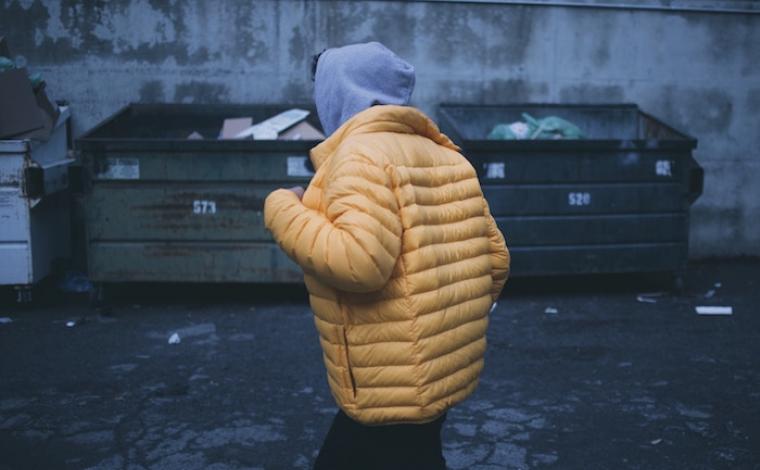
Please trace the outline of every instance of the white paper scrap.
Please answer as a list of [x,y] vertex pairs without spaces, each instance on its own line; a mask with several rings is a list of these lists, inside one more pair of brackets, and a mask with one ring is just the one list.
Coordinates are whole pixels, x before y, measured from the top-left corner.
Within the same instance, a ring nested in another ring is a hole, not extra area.
[[280,132],[281,132],[304,120],[311,112],[299,109],[290,109],[275,116],[252,126],[236,134],[234,138],[245,138],[252,137],[256,140],[276,140]]

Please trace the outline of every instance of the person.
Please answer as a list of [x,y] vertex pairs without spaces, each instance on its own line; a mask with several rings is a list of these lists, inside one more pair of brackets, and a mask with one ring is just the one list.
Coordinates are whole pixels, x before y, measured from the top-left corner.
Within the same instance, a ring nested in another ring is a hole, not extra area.
[[473,393],[484,365],[488,315],[508,276],[510,257],[503,237],[489,211],[473,166],[459,153],[459,149],[423,112],[408,106],[415,82],[414,68],[378,42],[326,49],[317,60],[314,80],[316,109],[327,138],[309,152],[316,172],[305,192],[301,188],[277,189],[265,200],[265,224],[282,250],[302,268],[322,348],[329,387],[340,409],[316,460],[315,469],[445,469],[440,432],[447,410]]

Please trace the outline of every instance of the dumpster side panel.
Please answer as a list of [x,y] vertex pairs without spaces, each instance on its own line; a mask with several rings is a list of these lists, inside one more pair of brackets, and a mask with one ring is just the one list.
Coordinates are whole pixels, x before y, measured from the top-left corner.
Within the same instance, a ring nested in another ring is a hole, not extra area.
[[466,155],[476,169],[480,178],[488,184],[511,183],[518,184],[556,182],[679,182],[687,180],[690,167],[688,159],[682,153],[661,151],[655,152],[625,151],[601,152],[578,151],[572,154],[540,152],[533,153],[522,151],[496,153],[495,152],[466,152]]
[[567,184],[545,185],[484,185],[483,190],[491,208],[492,213],[497,216],[512,215],[552,215],[575,214],[622,214],[684,211],[688,206],[686,194],[682,186],[675,184],[627,183],[629,184]]
[[5,285],[30,284],[32,280],[29,210],[28,200],[23,196],[21,189],[25,164],[25,154],[0,154],[0,261],[0,284]]
[[29,213],[28,202],[21,194],[19,189],[0,185],[0,261],[0,285],[32,284],[31,250],[29,235]]
[[304,279],[301,269],[293,262],[273,243],[175,242],[170,243],[158,242],[107,242],[91,243],[88,249],[91,278],[97,282],[155,281],[165,282],[256,282],[261,283],[284,282],[300,282]]
[[212,182],[216,181],[279,182],[286,184],[298,184],[308,180],[313,174],[310,168],[308,153],[301,151],[282,153],[268,152],[251,154],[251,152],[154,152],[150,151],[136,152],[115,152],[89,153],[93,167],[93,179],[100,181],[149,181],[160,182],[183,181]]
[[527,216],[497,217],[496,221],[507,240],[508,245],[518,247],[572,245],[593,245],[623,243],[636,243],[681,242],[684,237],[684,231],[688,229],[688,218],[682,213],[663,214],[602,215],[578,216]]
[[271,237],[264,227],[263,216],[264,199],[277,186],[271,185],[255,185],[236,182],[228,184],[214,183],[186,183],[176,182],[172,184],[151,183],[127,184],[116,182],[102,182],[93,187],[87,204],[87,222],[91,241],[123,240],[128,241],[150,240],[179,241],[221,240],[272,241]]
[[575,274],[654,272],[662,272],[678,270],[686,267],[688,245],[681,243],[665,243],[645,244],[640,244],[559,246],[553,247],[511,247],[510,252],[512,257],[511,272],[524,276]]

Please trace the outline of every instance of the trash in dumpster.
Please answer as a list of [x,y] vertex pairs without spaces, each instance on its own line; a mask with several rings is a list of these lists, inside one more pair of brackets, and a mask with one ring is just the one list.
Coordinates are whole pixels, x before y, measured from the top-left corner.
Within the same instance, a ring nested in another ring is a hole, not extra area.
[[26,69],[18,66],[11,58],[11,54],[4,38],[0,38],[2,45],[0,49],[0,138],[10,138],[14,140],[20,140],[31,139],[44,141],[48,140],[59,117],[59,108],[49,100],[45,91],[46,84],[39,74],[28,74]]
[[220,139],[235,139],[241,137],[237,137],[241,132],[247,129],[252,125],[253,119],[249,117],[247,118],[230,118],[224,120],[222,129],[220,135]]
[[695,309],[697,314],[702,315],[733,315],[733,310],[731,306],[696,306]]
[[303,121],[279,134],[278,140],[324,140],[325,136],[317,129],[306,121]]
[[246,138],[253,137],[254,140],[276,140],[280,133],[301,122],[309,116],[310,112],[305,110],[294,108],[278,114],[261,122],[251,126],[235,135],[235,138]]
[[239,139],[270,140],[319,140],[324,139],[324,135],[315,128],[304,121],[309,115],[309,111],[293,108],[278,114],[254,125],[251,117],[229,118],[224,120],[222,129],[219,139]]
[[0,317],[0,324],[7,324],[12,323],[13,320],[11,318],[7,317]]
[[44,125],[43,118],[37,107],[33,90],[25,69],[14,69],[0,73],[0,138],[6,138],[41,129]]
[[178,344],[181,342],[181,338],[180,337],[177,333],[173,333],[168,340],[168,344]]
[[[12,60],[6,56],[0,54],[0,72],[4,72],[17,69],[18,68]],[[31,82],[33,88],[37,88],[41,85],[42,81],[41,75],[38,73],[33,74],[29,74],[28,77]],[[22,67],[21,70],[25,70]]]
[[537,119],[527,113],[521,113],[525,122],[519,121],[509,124],[497,124],[488,135],[488,140],[540,140],[579,139],[583,138],[583,134],[577,126],[562,118],[556,116],[552,116]]
[[521,121],[518,121],[511,124],[497,124],[488,136],[488,139],[495,140],[519,140],[528,139],[530,135],[530,129],[526,123]]

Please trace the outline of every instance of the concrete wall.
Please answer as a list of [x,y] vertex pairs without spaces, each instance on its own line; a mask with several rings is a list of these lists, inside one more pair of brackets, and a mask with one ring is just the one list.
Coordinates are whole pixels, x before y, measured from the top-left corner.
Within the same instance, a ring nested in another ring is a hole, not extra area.
[[580,8],[440,3],[296,1],[181,1],[117,0],[81,2],[58,0],[0,0],[0,31],[8,35],[14,52],[27,60],[31,70],[43,72],[53,96],[71,101],[78,134],[130,101],[168,102],[302,102],[310,99],[309,65],[311,54],[325,47],[377,39],[417,66],[418,77],[414,103],[432,114],[438,102],[505,103],[517,101],[566,102],[635,102],[661,119],[700,138],[697,158],[706,170],[706,192],[693,209],[692,252],[695,256],[760,255],[760,35],[760,16],[588,9]]

